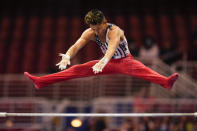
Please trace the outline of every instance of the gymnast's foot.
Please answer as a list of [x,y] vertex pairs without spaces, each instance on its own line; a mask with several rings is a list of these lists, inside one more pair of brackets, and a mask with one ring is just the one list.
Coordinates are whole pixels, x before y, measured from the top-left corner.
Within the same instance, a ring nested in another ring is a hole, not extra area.
[[24,72],[24,75],[30,79],[31,81],[32,79],[32,83],[33,82],[36,89],[40,89],[41,88],[37,83],[36,81],[38,78],[34,76],[29,74],[28,72]]
[[164,88],[168,89],[166,90],[171,90],[176,80],[178,79],[179,75],[178,73],[176,73],[172,74],[169,78],[168,76],[168,80],[167,85],[164,86]]

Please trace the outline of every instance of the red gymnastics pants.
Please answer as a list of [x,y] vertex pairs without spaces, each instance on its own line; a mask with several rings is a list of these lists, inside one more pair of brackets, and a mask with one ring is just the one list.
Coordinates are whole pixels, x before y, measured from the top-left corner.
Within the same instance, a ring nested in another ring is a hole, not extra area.
[[92,67],[100,60],[94,60],[83,64],[77,65],[75,65],[67,69],[60,72],[39,77],[38,77],[31,75],[27,72],[24,73],[28,78],[32,80],[36,88],[39,89],[48,85],[55,83],[72,79],[99,75],[112,74],[124,74],[138,78],[139,78],[158,84],[169,90],[171,89],[174,83],[178,77],[178,73],[175,73],[169,77],[166,77],[157,73],[144,65],[140,62],[136,60],[130,55],[127,56],[127,57],[119,59],[111,59],[105,67],[102,72],[98,73],[99,74],[94,74]]

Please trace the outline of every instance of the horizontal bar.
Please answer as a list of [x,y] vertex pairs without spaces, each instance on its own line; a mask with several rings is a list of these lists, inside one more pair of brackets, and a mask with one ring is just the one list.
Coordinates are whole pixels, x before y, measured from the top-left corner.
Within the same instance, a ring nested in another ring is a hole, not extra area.
[[197,112],[193,113],[12,113],[0,112],[0,117],[161,117],[168,116],[172,117],[181,116],[197,116]]

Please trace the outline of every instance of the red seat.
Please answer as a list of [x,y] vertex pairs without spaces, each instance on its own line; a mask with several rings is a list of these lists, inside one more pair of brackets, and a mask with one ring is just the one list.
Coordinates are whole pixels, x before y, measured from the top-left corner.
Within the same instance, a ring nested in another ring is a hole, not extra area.
[[48,69],[50,68],[50,58],[51,60],[50,55],[51,54],[50,47],[50,40],[45,40],[40,43],[39,57],[37,61],[37,72],[41,73],[45,73],[49,71]]
[[80,27],[81,25],[81,19],[78,17],[74,17],[73,19],[72,17],[71,23],[71,27],[70,32],[71,30],[70,34],[71,32],[71,41],[72,43],[71,44],[77,40],[80,36],[82,31]]
[[130,27],[129,25],[130,29],[129,30],[130,34],[129,32],[129,37],[134,39],[135,40],[137,45],[141,45],[142,43],[142,33],[141,28],[140,21],[138,16],[131,16],[129,19]]
[[116,16],[115,19],[115,24],[119,26],[119,27],[125,31],[127,31],[126,25],[126,21],[124,17],[125,16],[118,15],[120,16]]
[[36,52],[37,48],[36,50],[36,45],[34,41],[29,40],[29,41],[26,42],[26,45],[24,49],[24,55],[25,53],[24,58],[24,60],[22,64],[22,68],[23,72],[27,71],[28,72],[34,73],[35,72],[35,68],[36,58],[37,60],[36,56]]
[[169,41],[173,40],[172,37],[172,30],[170,26],[170,22],[168,16],[166,15],[161,15],[160,18],[160,28],[162,41]]
[[179,38],[187,38],[187,34],[186,25],[183,17],[179,15],[176,15],[175,18],[176,27],[177,35]]
[[186,28],[186,24],[184,19],[183,16],[179,15],[176,15],[174,19],[174,20],[176,24],[176,31],[178,40],[178,44],[180,47],[184,47],[183,49],[186,51],[189,41],[188,38],[188,33]]
[[34,41],[35,40],[38,33],[37,30],[38,32],[38,23],[39,19],[35,16],[32,16],[29,21],[27,27],[28,28],[27,35],[27,41]]
[[3,17],[1,22],[0,29],[1,29],[0,34],[0,64],[1,62],[0,67],[0,73],[4,73],[5,71],[4,67],[5,67],[6,62],[7,58],[6,59],[6,54],[8,51],[7,52],[7,47],[8,45],[6,44],[8,36],[10,25],[10,18],[8,17]]
[[2,73],[6,70],[4,68],[5,66],[5,62],[7,59],[6,55],[5,54],[7,50],[6,49],[6,45],[5,40],[1,40],[3,41],[0,41],[0,64],[1,62],[0,67],[0,73]]
[[156,25],[154,16],[150,15],[146,15],[144,19],[145,19],[145,35],[151,36],[152,37],[156,40],[158,40],[158,34],[157,36],[158,32],[156,30]]
[[7,63],[6,69],[6,73],[18,73],[19,69],[19,59],[21,59],[20,56],[20,43],[17,41],[13,41],[13,42],[11,46],[9,51],[9,55],[7,59],[8,60]]
[[8,17],[3,17],[2,20],[0,27],[1,31],[0,32],[0,41],[5,41],[7,37],[10,26],[10,18]]
[[197,16],[196,15],[192,15],[191,18],[191,22],[193,31],[195,31],[197,28]]
[[68,19],[64,16],[60,16],[57,20],[57,26],[58,30],[65,29],[67,26]]
[[3,17],[2,19],[1,26],[1,30],[5,31],[9,29],[10,25],[10,18],[8,17]]

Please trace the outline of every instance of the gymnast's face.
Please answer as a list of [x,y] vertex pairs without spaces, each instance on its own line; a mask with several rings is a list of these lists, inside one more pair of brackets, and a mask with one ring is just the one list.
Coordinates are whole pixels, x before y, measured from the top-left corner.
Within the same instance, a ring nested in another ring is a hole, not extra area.
[[107,24],[105,23],[101,23],[103,24],[91,25],[90,24],[90,28],[96,33],[94,34],[101,35],[103,33],[105,33]]

